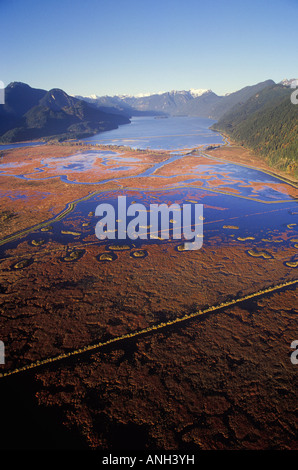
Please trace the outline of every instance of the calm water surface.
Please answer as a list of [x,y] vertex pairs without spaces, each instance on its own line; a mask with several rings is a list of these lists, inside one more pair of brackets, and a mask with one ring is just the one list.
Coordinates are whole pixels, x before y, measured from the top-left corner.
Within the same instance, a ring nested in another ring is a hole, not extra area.
[[[129,189],[127,204],[133,201],[142,203],[149,207],[150,203],[182,204],[188,201],[204,204],[204,243],[208,243],[209,238],[218,235],[222,242],[230,240],[232,234],[235,238],[250,236],[262,243],[263,238],[269,238],[282,232],[288,224],[293,224],[292,231],[297,234],[297,204],[288,193],[285,184],[281,190],[279,179],[260,171],[229,163],[208,164],[200,155],[194,156],[197,162],[192,169],[169,176],[155,175],[156,171],[163,166],[182,158],[186,154],[178,150],[199,146],[223,143],[222,136],[209,130],[209,126],[214,122],[208,119],[181,117],[162,119],[146,118],[133,118],[131,125],[120,126],[119,129],[103,133],[84,140],[96,144],[128,145],[135,148],[163,149],[172,150],[172,154],[166,162],[158,163],[137,177],[166,179],[162,190],[154,191],[139,191],[137,184]],[[90,200],[79,202],[69,214],[61,220],[53,223],[49,232],[44,232],[39,229],[24,237],[29,243],[35,239],[47,241],[54,240],[64,244],[74,241],[83,243],[93,235],[98,218],[89,216],[100,202],[110,202],[116,209],[118,192],[108,191],[92,196]],[[80,152],[70,157],[43,159],[41,167],[35,169],[35,175],[23,174],[21,165],[15,164],[16,168],[20,167],[20,172],[15,177],[27,180],[36,179],[36,173],[40,173],[39,179],[49,179],[54,177],[43,178],[44,168],[55,168],[56,174],[63,181],[70,184],[91,184],[87,182],[76,182],[75,173],[90,170],[98,158],[102,158],[104,164],[122,161],[121,153],[94,149],[87,152]],[[4,175],[11,165],[0,165],[0,172]],[[1,250],[18,245],[19,240],[3,246]],[[66,230],[80,232],[77,236],[60,233]],[[170,181],[178,176],[188,176],[182,181]],[[98,182],[98,191],[104,182],[114,179]],[[234,229],[224,227],[225,225],[238,226]],[[129,166],[122,166],[122,170],[128,170]],[[5,194],[6,197],[16,197],[12,194]],[[129,163],[131,159],[127,158],[123,162]],[[186,187],[192,182],[195,187]],[[119,182],[127,177],[117,178]],[[17,197],[23,198],[21,192]]]
[[85,139],[83,141],[96,144],[115,145],[125,145],[135,149],[155,149],[176,150],[210,144],[223,144],[222,136],[216,132],[210,130],[209,128],[215,121],[210,119],[206,119],[194,117],[171,117],[163,119],[157,119],[153,117],[135,117],[131,119],[131,124],[121,126],[117,129],[101,133]]

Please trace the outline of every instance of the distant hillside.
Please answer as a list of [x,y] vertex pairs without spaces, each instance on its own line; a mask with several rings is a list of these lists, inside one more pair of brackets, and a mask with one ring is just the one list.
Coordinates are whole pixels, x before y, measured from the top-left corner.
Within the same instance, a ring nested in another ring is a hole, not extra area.
[[210,90],[207,90],[199,96],[198,96],[189,91],[174,91],[141,97],[124,97],[123,101],[130,106],[139,111],[162,113],[169,115],[196,115],[202,117],[208,117],[211,107],[219,98],[217,95]]
[[122,98],[115,96],[114,97],[108,96],[96,96],[90,97],[76,96],[76,98],[83,100],[104,112],[112,113],[114,114],[118,114],[130,117],[135,116],[150,116],[158,114],[164,114],[150,111],[141,111],[134,108],[125,102]]
[[244,103],[240,105],[236,105],[230,112],[225,114],[212,128],[228,135],[234,140],[252,149],[257,153],[264,156],[269,163],[275,167],[296,175],[298,178],[298,107],[291,103],[290,97],[292,90],[290,88],[280,85],[274,85],[266,88],[252,97]]
[[5,88],[5,104],[0,106],[0,135],[4,133],[8,130],[18,126],[22,126],[25,120],[21,118],[31,107],[37,105],[40,99],[45,95],[46,91],[32,88],[28,85],[20,82],[13,82]]
[[79,97],[96,106],[106,111],[110,108],[119,111],[117,112],[127,113],[132,116],[145,115],[168,115],[172,116],[183,115],[194,116],[206,118],[218,119],[235,105],[244,102],[256,93],[269,86],[275,83],[271,80],[266,81],[252,86],[248,86],[240,90],[225,96],[219,96],[211,90],[204,90],[174,91],[143,96],[115,96],[111,97],[107,96],[99,97]]
[[87,137],[100,132],[117,128],[120,124],[125,124],[130,122],[128,116],[104,112],[89,104],[85,101],[77,99],[68,95],[63,91],[59,89],[53,89],[49,91],[34,89],[28,85],[17,82],[9,84],[5,91],[5,105],[0,106],[0,142],[15,142],[43,138],[56,137],[60,139],[71,138],[78,138]]
[[254,95],[270,86],[274,86],[275,82],[272,80],[268,80],[263,82],[262,82],[252,86],[247,86],[240,90],[230,94],[223,97],[222,96],[222,100],[218,101],[212,109],[210,114],[213,119],[217,119],[221,118],[221,117],[235,106],[247,102],[248,99],[254,96]]

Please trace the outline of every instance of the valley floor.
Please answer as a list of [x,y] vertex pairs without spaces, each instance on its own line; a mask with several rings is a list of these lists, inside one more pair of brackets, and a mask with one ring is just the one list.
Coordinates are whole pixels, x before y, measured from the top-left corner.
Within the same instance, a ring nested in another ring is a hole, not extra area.
[[297,184],[298,183],[297,179],[294,175],[284,171],[274,168],[267,163],[265,159],[257,155],[246,147],[241,146],[236,143],[229,140],[229,138],[226,138],[226,145],[221,146],[213,149],[206,152],[205,153],[216,158],[222,159],[226,161],[234,162],[238,164],[246,165],[252,168],[259,169],[270,174],[278,176],[285,179],[287,181],[292,182]]
[[[22,384],[28,388],[24,405],[40,411],[45,427],[56,427],[47,410],[52,410],[59,425],[67,429],[75,447],[112,450],[176,450],[195,451],[205,449],[297,449],[297,366],[290,361],[291,342],[298,339],[297,316],[297,257],[298,233],[297,188],[283,177],[279,181],[271,177],[271,170],[244,149],[228,146],[209,151],[188,149],[184,155],[172,162],[170,152],[138,151],[122,148],[67,145],[46,145],[39,147],[2,152],[1,169],[0,311],[1,337],[6,346],[6,364],[1,366],[0,381],[6,384],[7,401],[1,405],[1,418],[9,430],[23,416],[15,405],[16,393],[9,393],[9,387],[22,391]],[[99,242],[94,233],[94,211],[97,203],[125,193],[134,202],[198,202],[204,204],[204,243],[200,251],[181,250],[181,241],[157,239],[142,243]],[[258,166],[267,174],[264,181],[250,181],[251,173],[241,179],[225,162],[235,162],[246,167]],[[36,422],[20,424],[32,438],[29,447],[38,448]],[[19,448],[21,443],[11,429],[9,447]],[[72,445],[62,432],[61,447]],[[94,160],[94,151],[103,152]],[[105,151],[113,152],[108,159]]]

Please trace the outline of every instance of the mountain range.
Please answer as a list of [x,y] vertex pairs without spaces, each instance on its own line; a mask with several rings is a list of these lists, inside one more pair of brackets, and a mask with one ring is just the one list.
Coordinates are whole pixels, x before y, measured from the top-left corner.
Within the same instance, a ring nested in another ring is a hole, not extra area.
[[153,94],[142,96],[104,96],[78,97],[97,107],[103,107],[110,106],[134,116],[146,113],[152,115],[156,114],[176,116],[182,115],[195,116],[207,118],[217,119],[221,117],[235,105],[245,101],[259,91],[275,83],[271,79],[252,86],[248,86],[238,91],[224,96],[220,96],[216,94],[211,90],[203,90],[175,91]]
[[212,129],[226,134],[238,143],[250,148],[259,155],[264,157],[270,165],[298,177],[298,106],[293,104],[290,98],[293,91],[290,87],[293,80],[290,80],[286,85],[282,84],[272,85],[267,87],[248,99],[245,103],[235,105],[232,109],[218,120],[212,127]]
[[[270,109],[273,114],[278,102],[288,96],[295,81],[285,79],[277,86],[273,80],[268,80],[254,85],[245,87],[238,91],[222,96],[217,95],[211,90],[194,89],[187,91],[173,91],[137,96],[120,95],[116,96],[94,96],[86,97],[69,95],[62,90],[56,88],[49,91],[33,88],[26,84],[19,82],[12,82],[5,88],[5,104],[0,106],[0,142],[5,143],[39,139],[49,140],[54,138],[61,140],[87,137],[98,133],[116,128],[120,125],[129,123],[132,116],[150,115],[155,116],[179,116],[184,115],[211,118],[217,121],[216,128],[232,135],[234,139],[244,139],[244,133],[247,137],[248,127],[245,123],[255,113]],[[256,127],[258,121],[249,120],[252,126]],[[291,108],[291,113],[296,112]]]
[[49,91],[32,88],[28,85],[20,82],[12,82],[5,89],[5,104],[0,106],[0,142],[14,142],[46,138],[58,137],[59,139],[70,138],[80,138],[89,136],[104,131],[117,128],[120,124],[126,124],[130,122],[129,117],[125,115],[115,114],[111,108],[111,112],[105,112],[97,107],[91,105],[84,101],[68,95],[63,90],[57,89],[53,89]]

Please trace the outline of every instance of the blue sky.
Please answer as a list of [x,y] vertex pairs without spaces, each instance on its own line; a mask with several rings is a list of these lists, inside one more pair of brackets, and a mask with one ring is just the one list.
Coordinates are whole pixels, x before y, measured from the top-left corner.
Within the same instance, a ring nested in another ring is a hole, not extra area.
[[12,81],[22,81],[34,87],[48,89],[58,87],[70,94],[90,95],[94,93],[100,95],[129,94],[198,88],[210,88],[220,95],[271,78],[277,82],[284,78],[298,77],[297,65],[298,47],[297,32],[298,0],[252,0],[248,1],[220,0],[71,0],[0,0],[1,28],[0,32],[1,44],[0,80],[6,85]]

